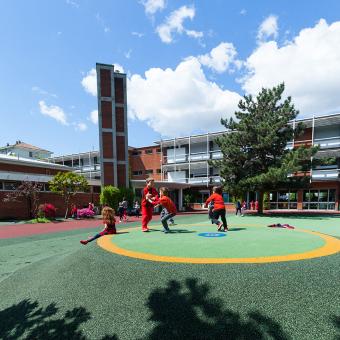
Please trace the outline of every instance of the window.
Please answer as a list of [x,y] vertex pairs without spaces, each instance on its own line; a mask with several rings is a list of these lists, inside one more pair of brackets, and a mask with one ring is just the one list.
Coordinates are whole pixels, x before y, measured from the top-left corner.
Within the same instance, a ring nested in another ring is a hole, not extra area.
[[45,183],[43,187],[43,190],[49,192],[50,191],[49,184],[47,183]]
[[93,186],[93,193],[100,193],[101,191],[101,187],[99,186]]
[[158,174],[160,174],[161,173],[161,169],[157,169],[156,172]]
[[136,170],[138,171],[134,171],[132,172],[133,176],[139,176],[143,174],[143,171],[141,170]]
[[269,207],[271,210],[278,209],[297,209],[297,192],[295,191],[275,191],[269,193]]
[[133,156],[137,156],[141,154],[141,151],[133,151],[132,154]]
[[156,153],[161,153],[161,148],[156,148]]
[[33,156],[33,152],[29,152],[29,157],[32,158]]
[[153,169],[147,169],[149,170],[145,170],[145,174],[153,174]]
[[146,149],[145,152],[145,154],[152,154],[153,153],[153,149]]
[[308,209],[313,210],[334,210],[335,208],[335,189],[323,189],[319,190],[304,190],[303,195],[303,209],[308,210]]
[[16,182],[4,182],[4,190],[11,191],[17,190],[15,189],[18,187],[18,183]]
[[0,182],[0,190],[3,190],[3,182]]
[[94,157],[94,164],[98,164],[98,161],[97,157]]

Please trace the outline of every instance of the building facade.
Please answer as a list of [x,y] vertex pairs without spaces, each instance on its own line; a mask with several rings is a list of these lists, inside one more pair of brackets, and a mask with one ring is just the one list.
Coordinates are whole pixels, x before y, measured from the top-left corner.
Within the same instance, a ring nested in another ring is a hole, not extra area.
[[0,148],[0,154],[15,156],[19,158],[45,159],[51,157],[53,153],[47,150],[42,149],[38,147],[25,143],[19,140],[14,143],[16,144],[10,145],[8,142],[6,146]]

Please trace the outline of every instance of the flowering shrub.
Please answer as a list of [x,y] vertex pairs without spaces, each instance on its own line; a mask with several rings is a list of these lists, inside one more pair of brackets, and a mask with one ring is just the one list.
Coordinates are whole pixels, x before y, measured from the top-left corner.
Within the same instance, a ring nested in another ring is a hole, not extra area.
[[55,219],[56,215],[56,209],[54,205],[49,203],[44,203],[46,204],[40,204],[38,208],[37,218],[42,218]]
[[94,211],[88,208],[83,208],[85,209],[78,209],[77,214],[79,219],[80,218],[86,218],[93,217],[95,213],[94,212]]

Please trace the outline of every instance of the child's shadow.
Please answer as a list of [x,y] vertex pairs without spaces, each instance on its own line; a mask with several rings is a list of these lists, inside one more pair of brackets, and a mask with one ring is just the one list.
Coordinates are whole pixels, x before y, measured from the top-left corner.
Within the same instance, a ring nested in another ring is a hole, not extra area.
[[187,230],[183,229],[170,229],[170,233],[196,233],[196,231]]
[[231,228],[230,227],[229,232],[235,231],[238,231],[247,230],[247,228]]
[[128,234],[129,232],[118,231],[117,230],[116,235],[123,234]]

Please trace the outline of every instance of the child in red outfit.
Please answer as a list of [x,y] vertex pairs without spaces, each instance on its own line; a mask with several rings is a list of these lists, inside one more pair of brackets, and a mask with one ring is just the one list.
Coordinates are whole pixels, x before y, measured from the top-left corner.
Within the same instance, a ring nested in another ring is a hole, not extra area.
[[113,209],[109,207],[104,207],[102,211],[103,218],[103,222],[105,226],[105,228],[99,233],[91,237],[87,240],[82,240],[79,242],[84,245],[102,236],[112,234],[116,234],[115,219],[114,214],[115,216],[115,213]]
[[157,192],[155,188],[154,187],[154,179],[149,177],[146,181],[147,186],[143,189],[142,196],[142,200],[141,204],[142,210],[142,231],[145,232],[149,231],[148,224],[151,221],[154,208],[154,202],[158,200],[159,197]]
[[[218,231],[222,231],[222,226],[225,232],[226,231],[228,230],[226,219],[226,212],[224,202],[222,195],[222,188],[220,187],[213,187],[213,193],[206,201],[205,206],[209,206],[207,205],[212,201],[214,202],[213,215],[212,222],[216,224],[218,227]],[[222,222],[219,221],[219,217],[221,217]]]
[[160,198],[153,203],[162,205],[163,209],[165,211],[162,217],[161,216],[161,220],[163,227],[163,232],[167,234],[170,230],[167,221],[174,217],[176,215],[177,211],[176,207],[174,203],[168,196],[169,193],[167,188],[164,187],[160,188]]

